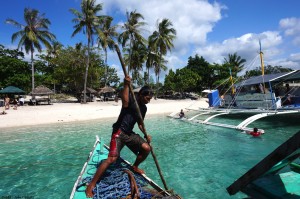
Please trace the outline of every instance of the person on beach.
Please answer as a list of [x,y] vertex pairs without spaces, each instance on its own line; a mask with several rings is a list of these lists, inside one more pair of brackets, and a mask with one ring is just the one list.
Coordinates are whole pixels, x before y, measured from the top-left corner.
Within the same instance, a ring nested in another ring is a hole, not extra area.
[[[122,93],[121,92],[122,106],[121,111],[117,120],[113,125],[113,130],[110,143],[110,150],[107,159],[102,162],[98,168],[92,180],[88,185],[85,192],[87,197],[93,197],[93,190],[97,182],[105,172],[108,167],[117,160],[120,155],[120,152],[125,145],[132,151],[137,155],[137,157],[132,167],[133,170],[138,173],[142,174],[145,172],[137,167],[147,158],[147,157],[151,149],[148,143],[152,142],[151,141],[151,136],[148,135],[148,137],[144,139],[138,134],[133,131],[134,126],[137,122],[139,128],[142,132],[146,132],[142,125],[144,121],[140,121],[137,110],[136,109],[134,100],[129,91],[129,88],[131,80],[129,76],[126,76],[124,80],[124,87]],[[153,97],[153,91],[147,86],[143,86],[140,90],[136,97],[137,102],[143,118],[143,120],[145,116],[147,111],[147,105]]]
[[5,101],[5,108],[7,111],[10,107],[10,99],[6,94]]
[[182,108],[179,114],[179,117],[182,118],[186,115],[184,114],[183,110]]
[[23,106],[25,101],[24,97],[22,95],[19,99],[19,102],[20,106]]
[[13,109],[16,110],[17,110],[18,103],[17,99],[14,99],[13,103],[14,105]]

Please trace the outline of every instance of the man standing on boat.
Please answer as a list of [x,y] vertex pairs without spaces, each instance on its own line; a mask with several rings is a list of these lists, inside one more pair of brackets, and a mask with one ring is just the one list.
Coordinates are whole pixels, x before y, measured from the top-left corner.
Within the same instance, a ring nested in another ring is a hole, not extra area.
[[[122,102],[122,108],[119,116],[117,122],[113,124],[113,132],[111,138],[110,147],[110,151],[106,160],[102,162],[98,168],[96,173],[86,189],[86,193],[87,197],[93,197],[93,190],[97,182],[101,177],[109,166],[117,160],[120,155],[120,151],[125,145],[138,156],[135,161],[132,168],[136,172],[141,174],[145,172],[137,167],[147,158],[147,157],[151,149],[148,143],[151,141],[151,137],[148,134],[147,141],[143,139],[140,135],[132,131],[136,122],[139,128],[142,132],[146,132],[142,125],[143,121],[140,121],[137,111],[135,107],[133,96],[130,95],[129,88],[131,80],[129,76],[126,76],[124,80],[124,86],[123,90],[121,94]],[[136,99],[143,118],[145,117],[147,110],[146,104],[149,103],[152,98],[153,94],[152,90],[147,86],[145,86],[140,89]]]

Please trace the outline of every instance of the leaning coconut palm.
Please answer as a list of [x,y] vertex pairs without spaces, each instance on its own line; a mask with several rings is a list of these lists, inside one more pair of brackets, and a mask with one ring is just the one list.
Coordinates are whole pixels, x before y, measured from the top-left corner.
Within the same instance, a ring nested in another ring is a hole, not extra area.
[[[173,41],[176,37],[176,30],[172,27],[173,25],[171,21],[167,19],[164,19],[159,23],[157,25],[158,30],[153,32],[153,33],[149,38],[149,44],[154,51],[154,53],[158,53],[160,57],[157,67],[159,68],[162,67],[162,56],[167,54],[168,51],[171,51],[171,48],[174,48]],[[158,77],[161,70],[157,68],[158,73]],[[158,87],[159,83],[158,81],[157,84],[157,91],[158,91]],[[156,97],[158,93],[159,92],[156,92]],[[159,81],[159,77],[158,80]]]
[[102,19],[102,23],[101,23],[99,28],[97,28],[98,40],[98,45],[102,47],[105,53],[105,62],[106,66],[105,71],[105,85],[106,87],[108,77],[107,76],[108,71],[107,58],[107,48],[111,49],[109,50],[114,50],[114,38],[116,38],[118,37],[118,33],[116,30],[118,26],[117,25],[113,26],[111,26],[113,19],[112,17],[105,17]]
[[38,10],[26,8],[24,10],[24,19],[26,24],[22,24],[12,19],[7,19],[5,23],[11,24],[22,30],[17,32],[12,35],[12,42],[13,42],[20,37],[18,45],[18,50],[23,46],[27,54],[31,54],[32,79],[32,91],[35,87],[34,74],[35,73],[34,66],[33,54],[36,48],[40,53],[42,50],[42,44],[49,48],[51,45],[51,41],[55,40],[55,35],[49,32],[48,29],[51,22],[46,18],[44,18],[44,14],[40,14]]
[[89,64],[90,54],[90,46],[92,42],[93,44],[93,36],[96,32],[96,27],[98,27],[100,23],[100,16],[97,16],[97,13],[102,10],[102,4],[96,4],[96,0],[82,0],[81,5],[81,12],[76,10],[77,9],[70,9],[70,11],[77,17],[72,20],[75,23],[74,28],[75,29],[72,35],[73,38],[77,33],[78,33],[82,31],[87,36],[88,44],[86,66],[84,81],[83,99],[83,103],[86,103],[86,94],[87,80]]
[[147,24],[146,23],[139,20],[144,19],[144,18],[141,14],[136,12],[137,11],[132,11],[134,12],[130,12],[130,15],[127,11],[127,20],[121,28],[124,29],[124,33],[123,31],[119,36],[118,40],[121,45],[122,43],[122,47],[125,47],[129,39],[130,44],[129,45],[130,53],[129,51],[129,55],[128,74],[132,68],[131,67],[131,61],[132,49],[134,42],[146,43],[146,40],[142,37],[141,32],[143,30],[142,27]]

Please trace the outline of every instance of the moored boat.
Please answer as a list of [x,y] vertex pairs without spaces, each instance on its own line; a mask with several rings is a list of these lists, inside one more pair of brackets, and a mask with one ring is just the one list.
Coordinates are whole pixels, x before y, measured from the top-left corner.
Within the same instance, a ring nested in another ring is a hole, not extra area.
[[[160,198],[181,198],[176,195],[172,195],[170,192],[166,191],[144,174],[142,175],[136,173],[131,170],[131,164],[125,160],[120,157],[117,161],[108,168],[104,175],[93,190],[94,194],[94,198],[102,198],[100,199],[109,198],[147,198],[151,199]],[[85,193],[86,185],[90,182],[100,163],[107,158],[109,149],[97,135],[95,143],[92,150],[89,155],[87,161],[85,162],[80,174],[75,183],[71,194],[69,199],[85,199],[87,198]]]

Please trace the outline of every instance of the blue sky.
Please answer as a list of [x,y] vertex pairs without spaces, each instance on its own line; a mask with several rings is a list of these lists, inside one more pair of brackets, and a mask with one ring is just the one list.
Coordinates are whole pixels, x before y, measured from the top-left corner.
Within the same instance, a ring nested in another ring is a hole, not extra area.
[[[144,16],[147,30],[143,34],[147,37],[154,31],[157,20],[167,18],[171,20],[177,32],[177,37],[174,42],[175,48],[166,57],[169,69],[176,69],[186,66],[188,57],[197,54],[204,57],[209,63],[222,63],[225,57],[229,54],[236,53],[247,60],[245,70],[250,70],[259,66],[258,54],[259,50],[259,40],[261,40],[264,56],[265,64],[278,65],[295,69],[300,69],[300,1],[294,0],[259,0],[218,0],[214,1],[198,0],[149,0],[145,1],[137,0],[102,0],[97,3],[103,3],[103,11],[99,14],[107,14],[114,17],[114,24],[120,24],[124,22],[126,11],[131,11],[136,10]],[[80,34],[72,38],[73,26],[72,20],[74,16],[69,11],[70,7],[80,10],[80,0],[10,0],[1,2],[0,13],[0,44],[10,48],[16,48],[17,42],[11,44],[11,35],[19,29],[5,23],[6,18],[11,18],[23,24],[24,24],[23,16],[24,8],[31,8],[36,9],[45,14],[45,17],[51,21],[50,31],[56,35],[58,41],[66,46],[68,45],[72,46],[76,43],[81,42],[86,43],[86,35]],[[122,73],[119,61],[115,52],[110,52],[108,59],[109,64],[119,70],[120,77]]]

